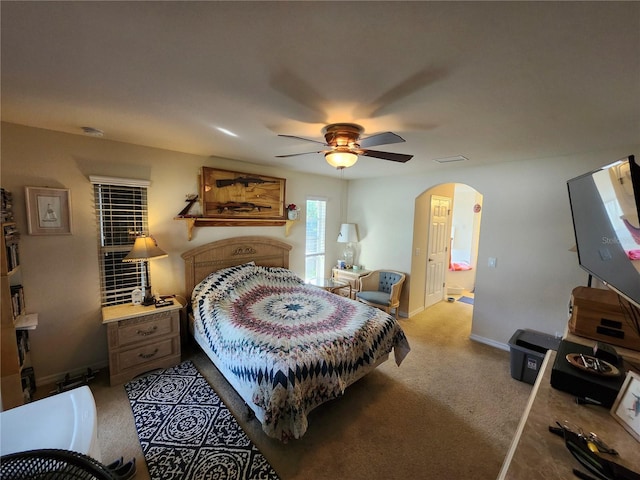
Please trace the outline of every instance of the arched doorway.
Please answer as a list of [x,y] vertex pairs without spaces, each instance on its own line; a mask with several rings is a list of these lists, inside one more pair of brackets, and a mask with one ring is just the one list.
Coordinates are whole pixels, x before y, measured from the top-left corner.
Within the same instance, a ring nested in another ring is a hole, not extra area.
[[[477,262],[478,244],[482,206],[482,195],[469,185],[453,183],[434,186],[416,197],[413,233],[413,243],[409,305],[409,311],[411,315],[419,312],[433,304],[446,299],[449,293],[464,294],[475,290],[475,273]],[[444,219],[439,205],[447,205],[446,199],[450,199],[450,208]],[[446,257],[445,269],[440,269],[436,266],[441,262],[443,243]],[[443,229],[446,237],[442,238]]]

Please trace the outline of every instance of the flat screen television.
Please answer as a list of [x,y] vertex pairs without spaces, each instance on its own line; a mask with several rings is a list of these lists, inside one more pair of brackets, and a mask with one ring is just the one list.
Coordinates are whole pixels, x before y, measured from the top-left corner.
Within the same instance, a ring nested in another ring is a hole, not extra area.
[[640,308],[640,167],[632,154],[613,163],[572,179],[567,182],[579,262],[581,267],[629,302],[635,316]]

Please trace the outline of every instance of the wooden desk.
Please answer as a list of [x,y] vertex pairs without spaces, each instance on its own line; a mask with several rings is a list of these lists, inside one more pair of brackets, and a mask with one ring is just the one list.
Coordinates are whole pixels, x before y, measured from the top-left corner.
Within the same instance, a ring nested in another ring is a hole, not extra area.
[[497,479],[521,480],[550,479],[566,480],[573,478],[572,469],[577,468],[584,472],[585,470],[566,448],[564,440],[548,431],[548,426],[555,425],[556,421],[568,421],[583,428],[587,432],[595,432],[611,447],[616,449],[620,455],[606,457],[636,472],[640,472],[640,445],[609,413],[609,409],[597,406],[576,404],[575,397],[567,393],[554,389],[550,384],[551,371],[556,355],[556,351],[548,350],[519,426]]

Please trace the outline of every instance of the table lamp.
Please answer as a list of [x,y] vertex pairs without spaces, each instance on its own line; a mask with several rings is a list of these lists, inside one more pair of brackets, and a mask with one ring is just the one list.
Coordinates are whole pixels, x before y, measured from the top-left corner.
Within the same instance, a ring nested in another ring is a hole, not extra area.
[[145,269],[145,278],[147,285],[144,289],[145,294],[142,304],[143,305],[147,306],[155,304],[155,300],[151,293],[150,276],[148,266],[148,260],[166,257],[169,255],[157,246],[157,242],[150,236],[144,237],[137,237],[131,250],[127,256],[123,260],[123,262],[143,262]]
[[347,268],[352,267],[354,263],[354,253],[355,253],[353,244],[358,242],[358,238],[356,224],[350,223],[345,224],[341,224],[340,230],[337,241],[339,243],[346,243],[344,251],[344,257]]

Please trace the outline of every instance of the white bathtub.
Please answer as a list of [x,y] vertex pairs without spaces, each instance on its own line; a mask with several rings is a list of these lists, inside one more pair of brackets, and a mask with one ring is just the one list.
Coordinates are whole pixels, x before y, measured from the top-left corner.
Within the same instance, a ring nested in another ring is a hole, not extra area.
[[94,398],[88,386],[82,386],[66,392],[61,393],[8,410],[0,413],[0,455],[36,449],[61,449],[70,450],[88,455],[99,461],[101,457],[97,437],[97,414]]

